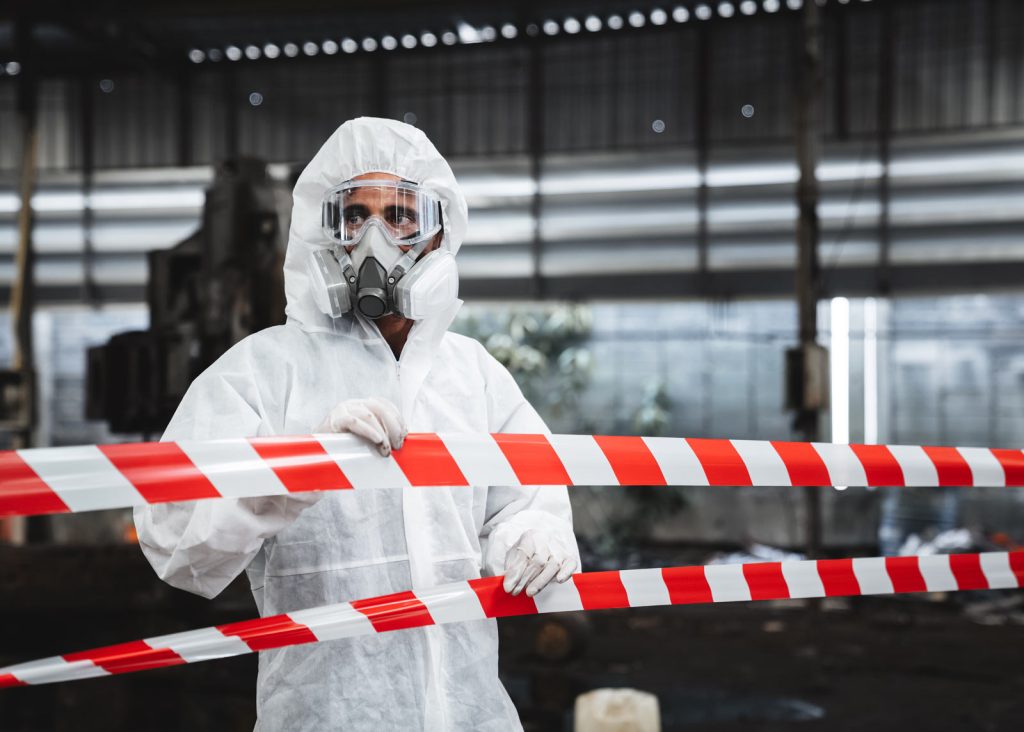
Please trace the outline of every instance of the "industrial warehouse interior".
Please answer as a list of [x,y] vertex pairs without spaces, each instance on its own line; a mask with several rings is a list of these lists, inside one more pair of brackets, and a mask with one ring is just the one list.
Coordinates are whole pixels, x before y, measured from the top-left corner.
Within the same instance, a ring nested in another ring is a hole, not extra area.
[[1019,730],[1024,710],[1024,5],[1020,0],[529,0],[8,1],[0,6],[0,730],[503,730],[595,732],[702,730]]

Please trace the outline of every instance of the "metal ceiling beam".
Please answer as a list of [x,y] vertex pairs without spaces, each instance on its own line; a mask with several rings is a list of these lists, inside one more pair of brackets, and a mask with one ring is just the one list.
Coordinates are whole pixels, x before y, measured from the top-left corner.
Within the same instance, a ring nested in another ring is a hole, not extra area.
[[[574,301],[595,300],[639,301],[648,300],[714,300],[792,298],[793,270],[743,269],[711,272],[702,276],[695,271],[651,274],[545,277],[545,299]],[[1019,293],[1024,276],[1024,261],[1007,261],[990,263],[895,266],[890,273],[890,297],[1011,292]],[[515,278],[461,279],[460,296],[470,302],[492,300],[535,301],[533,277]],[[838,268],[832,272],[824,296],[870,297],[881,295],[877,266]],[[145,285],[95,284],[94,294],[97,303],[145,303]],[[82,303],[81,284],[65,285],[37,285],[36,304]],[[1,285],[0,299],[9,299],[10,285]],[[42,255],[37,259],[61,258]]]
[[[767,270],[750,268],[700,274],[694,271],[652,274],[555,277],[545,277],[546,298],[553,300],[583,300],[606,299],[620,300],[681,299],[739,299],[792,297],[793,270]],[[889,272],[890,296],[1017,291],[1024,280],[1024,261],[984,263],[894,266]],[[506,300],[532,300],[532,280],[528,278],[495,278],[491,279],[463,279],[460,283],[460,295],[471,301],[475,299]],[[846,296],[878,296],[882,291],[877,266],[860,266],[832,270],[823,297]]]

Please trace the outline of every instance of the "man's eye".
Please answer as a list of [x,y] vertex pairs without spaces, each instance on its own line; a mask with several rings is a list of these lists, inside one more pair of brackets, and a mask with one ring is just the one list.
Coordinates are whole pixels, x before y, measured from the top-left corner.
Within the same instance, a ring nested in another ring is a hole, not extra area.
[[416,224],[416,218],[414,214],[407,212],[393,212],[390,217],[392,225],[401,226],[410,226]]
[[347,225],[357,225],[363,223],[365,219],[361,214],[352,213],[346,216],[345,221]]

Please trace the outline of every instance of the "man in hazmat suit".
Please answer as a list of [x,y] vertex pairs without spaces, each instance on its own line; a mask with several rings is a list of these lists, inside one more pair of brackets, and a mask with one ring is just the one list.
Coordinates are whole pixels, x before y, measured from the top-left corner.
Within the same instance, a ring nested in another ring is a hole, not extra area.
[[[370,442],[384,455],[400,447],[407,431],[544,433],[545,426],[506,370],[474,340],[446,332],[460,305],[454,259],[467,228],[467,205],[450,167],[420,130],[392,120],[361,118],[345,122],[326,142],[297,180],[285,265],[287,323],[255,334],[235,345],[192,383],[162,438],[170,440],[349,432]],[[398,490],[340,491],[143,506],[134,511],[142,551],[161,578],[172,585],[212,598],[245,569],[261,616],[502,573],[507,592],[534,594],[551,580],[564,582],[579,566],[566,488],[478,486]],[[522,727],[497,674],[498,635],[495,620],[478,620],[270,650],[260,653],[257,698],[258,730],[514,730]]]

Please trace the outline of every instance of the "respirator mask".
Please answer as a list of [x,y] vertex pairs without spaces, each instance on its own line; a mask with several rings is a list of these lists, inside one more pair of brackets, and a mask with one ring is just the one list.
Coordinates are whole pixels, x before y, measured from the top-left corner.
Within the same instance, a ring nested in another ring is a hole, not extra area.
[[438,249],[421,256],[443,228],[441,201],[437,196],[412,182],[378,179],[349,180],[326,191],[322,203],[322,227],[332,245],[316,250],[310,259],[310,272],[315,300],[321,312],[336,318],[354,310],[373,320],[392,313],[416,321],[447,308],[457,298],[458,284],[457,270],[453,255],[445,249]]

